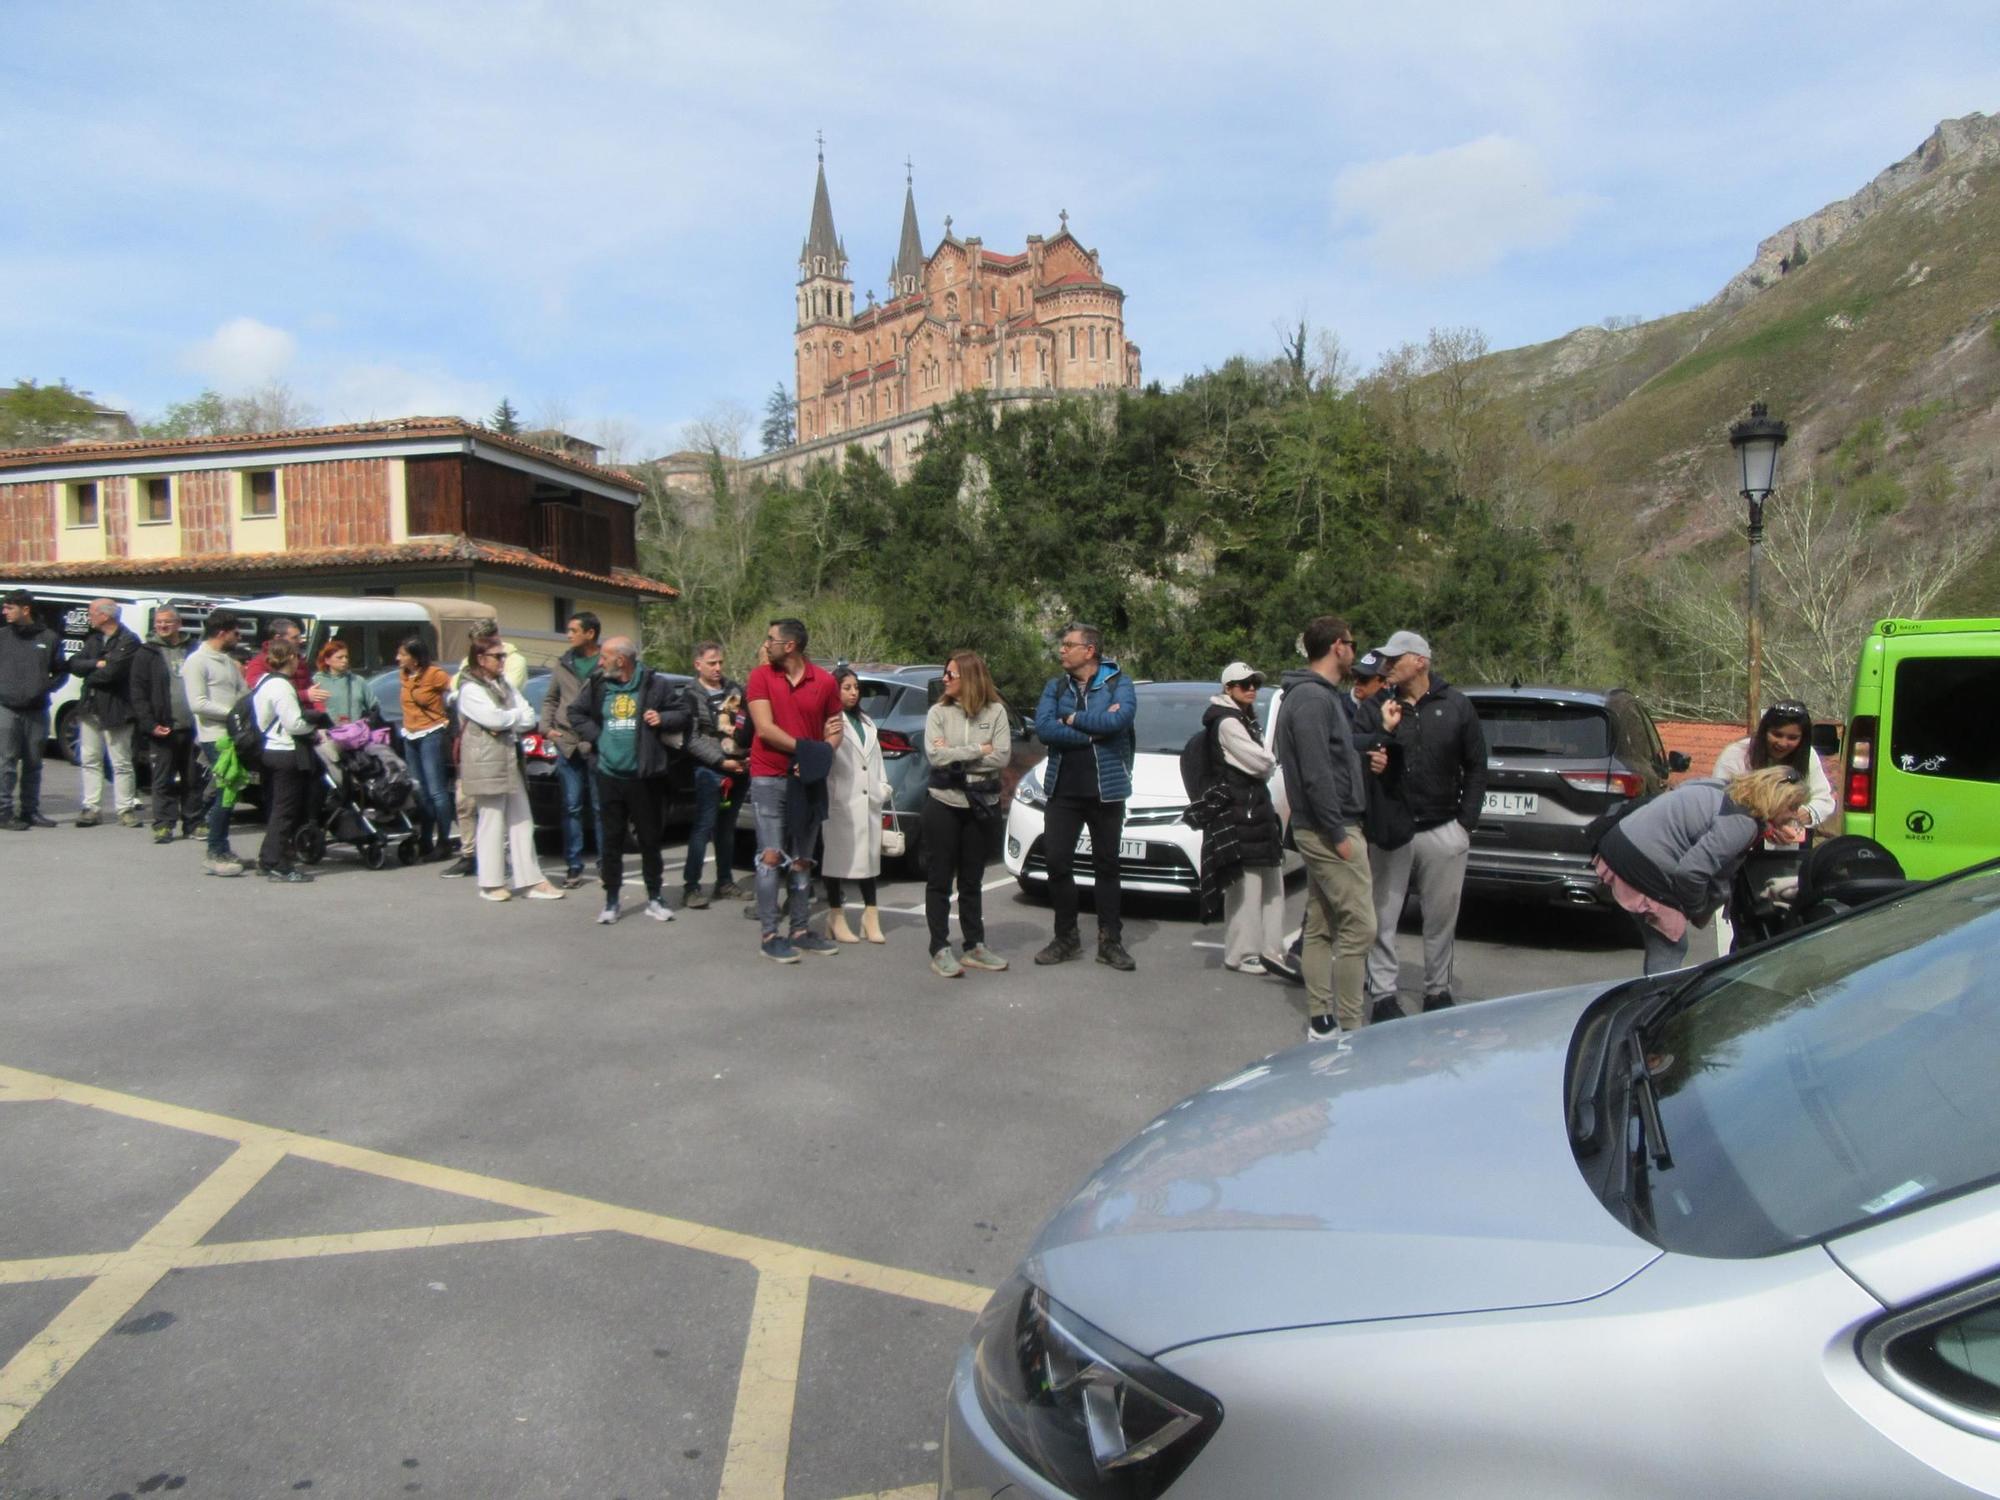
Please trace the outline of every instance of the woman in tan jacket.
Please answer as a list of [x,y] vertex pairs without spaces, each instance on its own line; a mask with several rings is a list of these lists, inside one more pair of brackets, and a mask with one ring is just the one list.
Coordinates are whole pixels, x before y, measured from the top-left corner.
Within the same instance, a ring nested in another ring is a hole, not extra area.
[[476,870],[481,899],[498,902],[510,899],[507,864],[511,855],[513,886],[529,899],[558,900],[565,894],[542,877],[535,851],[532,817],[517,753],[518,734],[536,726],[536,712],[528,700],[507,681],[502,669],[504,649],[496,637],[474,638],[459,685],[458,708],[463,724],[460,758],[460,787],[476,808]]
[[[922,824],[927,863],[926,909],[932,970],[941,977],[958,978],[966,967],[989,971],[1006,970],[1007,962],[984,945],[982,888],[990,830],[999,820],[1000,775],[1011,755],[1011,732],[1006,712],[981,655],[968,650],[954,653],[944,671],[942,696],[927,714],[924,736],[931,771]],[[949,943],[949,916],[953,882],[957,883],[962,955],[954,958]]]

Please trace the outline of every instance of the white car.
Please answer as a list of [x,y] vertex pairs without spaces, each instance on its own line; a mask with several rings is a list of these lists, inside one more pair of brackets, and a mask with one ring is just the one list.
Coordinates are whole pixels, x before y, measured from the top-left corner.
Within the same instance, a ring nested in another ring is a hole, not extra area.
[[[1202,727],[1202,719],[1219,688],[1209,683],[1141,682],[1135,685],[1138,705],[1133,785],[1119,847],[1122,891],[1193,897],[1199,888],[1201,833],[1181,820],[1188,803],[1180,775],[1180,755],[1188,739]],[[1046,762],[1030,771],[1017,785],[1006,827],[1003,864],[1026,892],[1046,889],[1047,863],[1043,842],[1047,796],[1043,780]],[[1079,835],[1076,881],[1081,888],[1094,885],[1090,836],[1087,827]],[[1258,695],[1259,720],[1269,725],[1274,691],[1267,686]],[[1297,854],[1286,853],[1286,873],[1300,867]],[[1282,809],[1283,799],[1278,777],[1273,777],[1273,792]]]

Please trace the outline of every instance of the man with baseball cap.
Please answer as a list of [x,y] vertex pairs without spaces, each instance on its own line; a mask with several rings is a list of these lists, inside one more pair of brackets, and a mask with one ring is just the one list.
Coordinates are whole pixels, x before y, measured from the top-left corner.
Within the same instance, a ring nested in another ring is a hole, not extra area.
[[1395,944],[1396,922],[1413,883],[1422,915],[1424,943],[1424,1011],[1451,1007],[1456,927],[1472,829],[1480,818],[1487,775],[1487,749],[1480,723],[1469,699],[1433,674],[1430,644],[1421,635],[1408,630],[1395,632],[1378,650],[1388,663],[1386,680],[1404,708],[1397,738],[1402,764],[1400,777],[1383,783],[1383,792],[1401,801],[1413,834],[1401,848],[1369,848],[1377,931],[1366,969],[1372,1021],[1394,1019],[1402,1014],[1398,998],[1400,967]]

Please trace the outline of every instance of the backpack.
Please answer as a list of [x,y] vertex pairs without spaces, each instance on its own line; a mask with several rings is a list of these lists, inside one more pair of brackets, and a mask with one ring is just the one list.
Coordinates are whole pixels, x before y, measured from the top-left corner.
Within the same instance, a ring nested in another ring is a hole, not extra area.
[[234,746],[239,760],[246,768],[260,766],[264,746],[265,734],[257,721],[254,687],[239,696],[229,710],[224,721],[225,734]]
[[1627,816],[1641,807],[1658,799],[1665,792],[1657,792],[1634,798],[1626,798],[1591,821],[1583,830],[1587,847],[1594,856],[1598,852],[1605,836]]
[[1214,753],[1211,726],[1204,725],[1189,737],[1180,753],[1179,761],[1180,775],[1185,793],[1190,803],[1198,802],[1214,778]]

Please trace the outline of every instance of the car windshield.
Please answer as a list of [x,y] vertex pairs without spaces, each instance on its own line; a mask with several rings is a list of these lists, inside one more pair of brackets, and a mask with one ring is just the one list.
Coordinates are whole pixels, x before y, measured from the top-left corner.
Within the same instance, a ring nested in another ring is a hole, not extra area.
[[1593,706],[1517,700],[1476,699],[1472,700],[1492,755],[1525,755],[1572,758],[1603,758],[1610,754],[1609,722],[1604,709]]
[[[1140,684],[1135,687],[1137,700],[1136,749],[1139,753],[1179,755],[1189,739],[1202,728],[1202,720],[1219,688],[1198,684]],[[1273,689],[1266,687],[1259,692],[1257,712],[1260,724],[1265,721]]]
[[1652,1178],[1656,1238],[1667,1249],[1719,1257],[1759,1256],[1828,1237],[1885,1214],[1976,1187],[2000,1174],[2000,974],[1988,960],[2000,943],[2000,867],[1932,887],[1729,964],[1709,976],[1646,1035],[1671,1164]]

